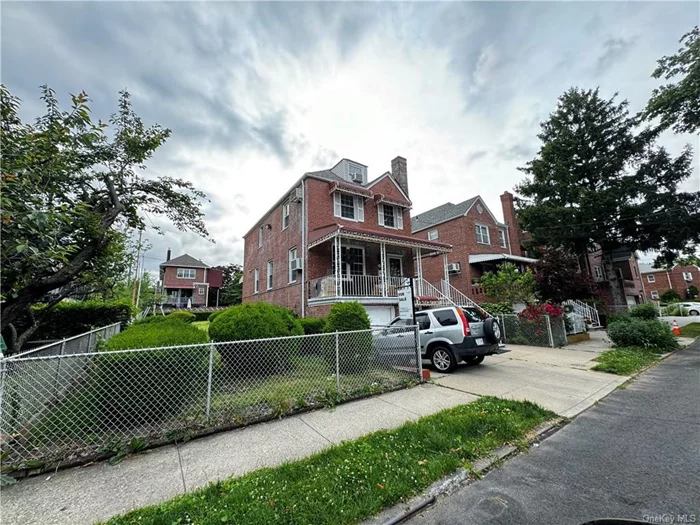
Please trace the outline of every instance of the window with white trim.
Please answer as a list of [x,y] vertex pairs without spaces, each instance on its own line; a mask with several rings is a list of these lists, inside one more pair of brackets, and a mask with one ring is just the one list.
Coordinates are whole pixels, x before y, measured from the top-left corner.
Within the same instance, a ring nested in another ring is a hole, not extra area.
[[195,279],[196,277],[196,271],[195,269],[187,268],[178,268],[177,271],[177,278],[184,279]]
[[647,278],[648,282],[651,283],[655,282],[655,276],[653,275],[648,275]]
[[291,204],[287,203],[282,206],[282,230],[286,229],[289,225],[289,221],[290,205]]
[[297,281],[297,269],[292,269],[294,261],[298,258],[298,253],[296,247],[289,250],[288,259],[288,282],[293,283]]
[[364,200],[362,197],[339,192],[334,192],[334,216],[353,221],[364,222]]
[[259,292],[259,282],[260,272],[258,267],[254,271],[254,294],[258,294]]
[[659,299],[659,295],[658,291],[651,291],[651,298],[654,299]]
[[267,290],[268,290],[272,289],[273,285],[273,261],[271,260],[267,262],[267,267],[266,286]]
[[489,230],[487,226],[477,224],[475,227],[476,235],[476,239],[477,243],[486,244],[490,244]]
[[507,248],[505,231],[501,229],[498,230],[499,240],[499,245],[504,248]]
[[204,295],[204,287],[199,287],[198,290],[198,294],[200,295]]
[[433,240],[438,240],[439,236],[438,231],[437,229],[433,230],[428,231],[428,240],[435,241]]
[[692,273],[690,272],[683,272],[683,279],[686,281],[692,281]]
[[594,266],[594,271],[596,279],[603,279],[603,275],[602,268],[599,266]]
[[403,215],[401,207],[380,203],[377,205],[378,215],[378,223],[384,227],[396,229],[403,229]]
[[258,244],[259,248],[263,246],[263,227],[262,224],[259,228],[258,235]]
[[348,164],[348,169],[349,177],[352,182],[362,183],[364,179],[363,176],[363,168],[360,166],[352,164]]

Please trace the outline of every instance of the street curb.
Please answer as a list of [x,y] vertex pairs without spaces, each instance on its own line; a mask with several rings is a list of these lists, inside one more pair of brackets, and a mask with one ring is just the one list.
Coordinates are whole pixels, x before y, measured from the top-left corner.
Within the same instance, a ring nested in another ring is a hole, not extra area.
[[[384,510],[372,517],[362,522],[361,525],[375,525],[379,522],[383,525],[396,524],[400,523],[433,504],[438,497],[448,496],[461,487],[472,483],[480,479],[484,474],[497,467],[504,461],[521,453],[517,446],[507,445],[493,450],[488,456],[477,460],[471,464],[471,469],[461,467],[454,473],[437,481],[418,495],[406,501]],[[569,422],[568,418],[559,417],[543,423],[534,428],[526,434],[526,439],[529,446],[537,446],[542,441],[556,432]]]

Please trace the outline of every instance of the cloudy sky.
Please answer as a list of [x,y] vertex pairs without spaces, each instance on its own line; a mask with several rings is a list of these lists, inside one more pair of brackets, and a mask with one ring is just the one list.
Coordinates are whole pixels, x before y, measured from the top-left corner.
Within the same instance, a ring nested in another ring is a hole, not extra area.
[[[344,156],[368,165],[370,179],[390,169],[390,160],[400,154],[408,159],[409,184],[415,213],[480,194],[498,217],[502,217],[498,195],[523,179],[518,169],[537,152],[539,123],[554,109],[557,97],[569,87],[600,88],[603,95],[629,99],[632,112],[642,109],[657,81],[650,77],[657,59],[678,49],[677,40],[700,20],[699,2],[555,3],[278,3],[2,2],[1,7],[1,81],[23,100],[22,116],[33,120],[41,111],[38,86],[49,83],[67,104],[69,93],[88,91],[95,117],[107,118],[115,109],[119,90],[129,88],[135,108],[145,121],[172,128],[173,136],[149,164],[149,172],[185,178],[207,193],[212,202],[206,204],[207,225],[215,243],[176,230],[152,216],[148,221],[165,225],[166,235],[146,232],[153,249],[147,254],[146,267],[155,270],[170,246],[176,256],[186,251],[210,264],[242,262],[242,234],[306,171],[329,168]],[[698,149],[698,137],[667,134],[661,142],[676,154],[688,142]],[[683,189],[700,189],[696,154],[694,176]]]

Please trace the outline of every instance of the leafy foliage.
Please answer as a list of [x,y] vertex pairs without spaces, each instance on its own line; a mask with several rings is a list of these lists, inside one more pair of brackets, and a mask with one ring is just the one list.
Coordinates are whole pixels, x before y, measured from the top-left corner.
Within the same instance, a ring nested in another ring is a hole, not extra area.
[[616,346],[625,347],[633,346],[662,351],[669,351],[675,349],[678,345],[672,333],[671,328],[667,323],[656,320],[647,320],[631,317],[623,320],[617,320],[608,324],[607,331],[610,338]]
[[492,315],[509,315],[516,314],[512,306],[512,303],[502,302],[483,302],[478,305]]
[[145,348],[198,344],[208,342],[207,334],[180,319],[164,316],[152,316],[143,321],[135,323],[130,327],[109,339],[106,343],[104,349],[108,351],[113,350]]
[[697,297],[700,292],[696,286],[695,285],[691,285],[687,288],[686,293],[686,298],[689,299],[693,299],[697,298]]
[[514,263],[502,263],[496,272],[487,272],[481,277],[480,282],[489,297],[510,303],[517,302],[523,302],[527,303],[532,301],[534,297],[535,285],[535,278],[533,272],[529,269],[524,272],[520,272]]
[[553,248],[544,246],[539,248],[540,257],[535,265],[535,271],[536,291],[541,300],[548,301],[560,304],[569,299],[585,299],[590,297],[594,294],[595,284],[589,275],[580,271],[577,257],[562,248]]
[[364,330],[370,329],[370,320],[363,305],[355,301],[350,302],[336,303],[331,307],[326,323],[325,332]]
[[669,289],[660,294],[659,298],[661,302],[668,303],[679,302],[681,299],[680,295],[673,289]]
[[302,326],[305,335],[313,335],[323,333],[326,325],[326,318],[319,318],[309,317],[299,319],[299,321]]
[[191,323],[197,320],[197,316],[191,312],[182,310],[178,310],[170,313],[167,317],[178,319],[183,321],[187,323]]
[[660,118],[661,127],[665,129],[672,128],[677,133],[695,133],[700,131],[700,28],[696,25],[692,30],[684,35],[679,41],[683,46],[675,55],[665,56],[658,60],[658,66],[652,74],[653,78],[669,80],[676,77],[682,77],[675,83],[663,85],[654,90],[645,110],[646,118]]
[[210,313],[207,319],[209,322],[213,322],[219,315],[225,311],[225,310],[221,309],[223,310],[217,310]]
[[98,300],[91,300],[87,301],[62,301],[49,310],[43,305],[37,305],[33,307],[34,315],[41,320],[40,328],[33,335],[35,339],[61,339],[87,332],[95,328],[106,326],[118,322],[122,323],[122,327],[126,327],[133,313],[132,307],[126,302],[115,301],[105,302]]
[[[243,269],[241,264],[232,263],[232,264],[216,266],[214,269],[222,270],[222,286],[220,290],[219,303],[222,306],[228,306],[240,304],[242,301],[242,283],[239,281],[243,274]],[[215,304],[210,297],[210,304]]]
[[655,320],[658,316],[658,312],[655,306],[651,304],[641,304],[636,306],[629,311],[629,316],[633,318],[637,318],[645,320]]

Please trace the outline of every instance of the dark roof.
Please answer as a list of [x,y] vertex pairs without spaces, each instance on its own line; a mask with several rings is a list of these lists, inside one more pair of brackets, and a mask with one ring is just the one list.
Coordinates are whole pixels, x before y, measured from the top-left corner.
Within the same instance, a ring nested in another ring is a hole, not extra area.
[[180,256],[173,258],[160,264],[161,267],[166,266],[188,267],[209,268],[205,263],[187,254],[185,254]]
[[321,170],[314,172],[309,172],[305,173],[306,176],[310,176],[325,179],[330,181],[349,182],[329,170]]
[[449,203],[449,202],[420,214],[411,218],[412,231],[415,232],[447,221],[456,218],[465,214],[473,204],[478,197],[474,197],[457,204]]

